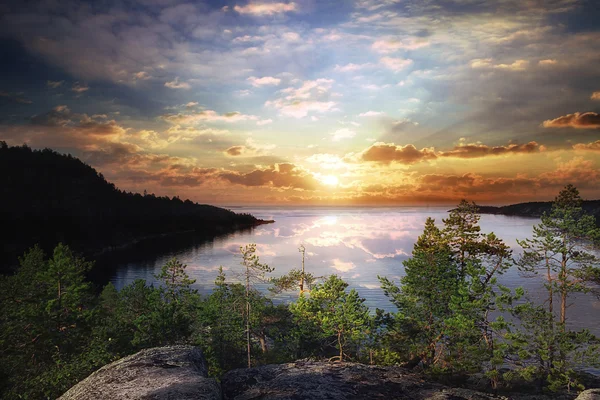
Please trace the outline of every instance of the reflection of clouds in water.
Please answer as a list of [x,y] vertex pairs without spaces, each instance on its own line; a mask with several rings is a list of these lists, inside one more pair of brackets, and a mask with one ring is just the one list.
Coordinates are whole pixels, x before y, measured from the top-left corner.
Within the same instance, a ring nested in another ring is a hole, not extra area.
[[343,243],[340,239],[331,237],[327,238],[316,237],[314,238],[309,238],[305,239],[305,243],[318,247],[328,247],[337,246],[343,244]]
[[369,289],[379,289],[381,286],[377,284],[361,284],[360,287],[363,287]]
[[[435,219],[437,225],[442,225],[442,219],[448,217],[447,209],[366,208],[336,209],[308,208],[260,208],[242,210],[263,219],[274,219],[275,223],[258,227],[252,231],[238,232],[208,245],[194,247],[172,254],[149,255],[150,262],[135,261],[135,266],[121,265],[113,281],[119,288],[137,278],[144,278],[152,282],[152,274],[159,272],[163,264],[172,256],[177,256],[186,264],[191,278],[197,280],[195,287],[210,292],[220,264],[229,269],[226,277],[233,279],[241,268],[239,247],[256,242],[259,258],[276,270],[268,276],[275,277],[288,273],[291,268],[301,268],[301,255],[298,251],[298,246],[303,243],[306,247],[306,270],[317,276],[325,276],[334,273],[339,274],[366,299],[369,307],[394,311],[393,306],[380,290],[377,275],[385,276],[397,283],[404,274],[403,260],[409,257],[416,239],[423,231],[426,218],[430,216]],[[494,232],[509,245],[516,243],[515,238],[523,239],[531,235],[531,227],[540,221],[500,216],[483,215],[481,221],[482,232]],[[512,268],[509,272],[501,277],[501,282],[511,287],[523,285],[528,289],[540,283],[534,280],[523,280],[516,268]],[[585,309],[597,314],[600,302],[585,301]]]
[[[256,243],[256,253],[254,253],[260,257],[263,256],[277,256],[276,252],[273,250],[271,245],[267,244],[260,243]],[[240,247],[244,247],[251,242],[244,243],[240,242],[238,243],[230,243],[223,247],[223,249],[232,254],[239,255],[241,254]]]
[[339,259],[333,259],[331,262],[333,263],[330,267],[338,271],[343,272],[347,272],[356,268],[355,264],[351,262],[346,262],[342,261]]
[[338,217],[334,215],[329,215],[318,219],[313,223],[313,227],[319,227],[324,225],[329,226],[335,225],[338,221]]
[[317,237],[312,237],[305,239],[305,242],[316,247],[326,247],[343,246],[349,249],[359,249],[376,259],[391,258],[395,258],[401,256],[408,256],[407,251],[403,248],[412,247],[414,240],[409,232],[394,232],[394,234],[387,232],[376,232],[366,229],[356,229],[357,225],[351,225],[348,229],[348,225],[342,225],[336,230],[328,230],[324,231]]

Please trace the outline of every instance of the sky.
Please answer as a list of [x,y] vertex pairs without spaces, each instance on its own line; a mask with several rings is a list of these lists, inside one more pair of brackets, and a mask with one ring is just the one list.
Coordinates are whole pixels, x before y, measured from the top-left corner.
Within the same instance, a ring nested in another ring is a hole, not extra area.
[[482,204],[507,204],[524,201],[552,200],[567,183],[575,184],[585,199],[600,199],[600,6],[595,0],[343,0],[249,1],[129,0],[119,1],[27,0],[0,4],[0,141],[73,154],[99,171],[122,190],[180,197],[217,205],[451,205],[464,198]]

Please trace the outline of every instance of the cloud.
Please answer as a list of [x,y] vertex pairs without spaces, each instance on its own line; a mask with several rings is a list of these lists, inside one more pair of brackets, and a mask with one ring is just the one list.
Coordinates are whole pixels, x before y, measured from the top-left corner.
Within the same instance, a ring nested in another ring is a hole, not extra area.
[[493,156],[511,154],[517,154],[532,153],[540,151],[540,146],[534,141],[521,145],[517,144],[511,144],[504,146],[489,146],[482,144],[466,144],[454,147],[453,150],[437,153],[438,157],[472,158],[484,157],[489,155]]
[[359,117],[372,117],[385,116],[386,114],[385,112],[379,111],[369,111],[359,114]]
[[64,82],[63,80],[59,81],[57,81],[47,80],[47,86],[54,89],[60,87]]
[[165,82],[164,86],[173,89],[190,89],[191,87],[189,83],[185,82],[181,82],[179,81],[179,77],[176,77],[173,81]]
[[289,87],[281,90],[282,97],[278,99],[267,101],[264,105],[278,109],[281,115],[297,118],[303,118],[312,112],[323,113],[336,110],[337,103],[331,100],[332,95],[331,91],[334,81],[331,79],[320,79],[304,81],[299,88]]
[[167,114],[163,114],[160,118],[173,124],[181,124],[186,125],[195,124],[201,122],[224,122],[233,123],[247,121],[260,121],[258,117],[254,115],[246,115],[236,111],[220,114],[213,110],[204,110],[196,112],[188,113]]
[[78,82],[76,82],[72,85],[71,90],[72,91],[77,93],[80,94],[89,90],[89,86],[85,85],[87,84],[82,84]]
[[229,130],[209,128],[205,126],[198,127],[190,126],[182,126],[177,124],[167,129],[165,133],[175,141],[181,139],[192,139],[201,136],[216,136],[228,134]]
[[307,162],[317,164],[320,169],[333,169],[335,170],[340,169],[348,167],[347,166],[341,157],[333,154],[323,153],[317,153],[312,155],[305,159]]
[[31,121],[34,125],[49,126],[66,126],[70,122],[72,117],[74,116],[69,108],[65,105],[60,105],[55,107],[51,110],[43,114],[34,115],[31,119]]
[[355,264],[351,262],[345,262],[339,259],[334,259],[332,260],[332,264],[330,267],[338,271],[343,272],[347,272],[352,270],[356,268]]
[[360,159],[364,161],[377,162],[383,164],[388,164],[392,162],[396,162],[402,164],[411,164],[431,160],[435,160],[441,157],[450,158],[461,158],[466,159],[493,156],[521,154],[528,154],[542,151],[543,147],[533,141],[525,144],[510,144],[502,146],[490,146],[478,143],[472,144],[462,144],[447,151],[437,151],[432,147],[419,150],[412,144],[401,146],[390,143],[377,142],[365,150],[360,155]]
[[557,63],[557,61],[553,59],[544,59],[546,60],[541,60],[537,63],[541,66],[547,66],[556,65]]
[[600,140],[586,144],[582,143],[575,144],[574,143],[573,148],[577,150],[596,151],[600,152]]
[[350,129],[346,128],[341,128],[329,134],[332,136],[332,141],[339,141],[345,139],[349,139],[355,136],[356,132]]
[[88,149],[109,142],[122,140],[129,135],[129,129],[122,126],[115,120],[110,120],[101,114],[96,114],[91,117],[86,114],[73,113],[66,105],[59,105],[46,112],[35,115],[29,118],[29,124],[7,125],[0,125],[1,136],[8,141],[17,144],[24,143],[37,148],[51,147],[57,149]]
[[598,92],[593,92],[591,96],[590,95],[590,99],[595,100],[599,100],[600,102],[600,91],[596,91]]
[[526,69],[529,65],[529,61],[521,59],[517,60],[510,64],[494,64],[491,58],[485,59],[474,59],[470,61],[471,68],[478,69],[496,69],[514,71],[522,71]]
[[562,128],[569,127],[579,129],[595,129],[600,128],[600,114],[593,112],[587,112],[583,113],[575,112],[577,113],[569,114],[553,119],[544,121],[542,125],[546,128]]
[[377,142],[361,153],[361,159],[364,161],[375,162],[383,164],[389,164],[392,162],[396,162],[402,164],[412,164],[423,161],[436,159],[437,157],[433,148],[424,148],[420,150],[416,149],[414,145],[410,144],[403,146],[397,146],[392,143],[385,143]]
[[250,3],[244,6],[235,5],[233,9],[237,12],[241,14],[249,14],[255,16],[269,16],[289,12],[297,11],[298,7],[296,3],[293,2],[287,3],[276,2],[278,3]]
[[404,39],[396,38],[386,38],[384,39],[380,39],[374,42],[371,47],[374,51],[386,54],[395,52],[402,49],[405,50],[413,50],[424,47],[429,45],[428,41],[421,38],[408,38]]
[[139,80],[147,80],[152,78],[148,72],[144,71],[140,71],[133,74],[134,79]]
[[248,173],[232,172],[234,171],[224,172],[219,174],[220,178],[232,183],[247,186],[261,186],[279,189],[316,190],[321,184],[309,173],[300,167],[290,163],[278,163],[263,169],[256,169]]
[[245,146],[232,146],[225,151],[226,154],[232,156],[238,156],[242,154],[245,150]]
[[334,71],[339,72],[353,72],[365,69],[365,68],[369,68],[374,66],[374,64],[370,63],[358,64],[350,63],[342,66],[337,64],[334,68]]
[[281,83],[281,79],[273,77],[267,76],[260,78],[258,78],[253,76],[246,79],[248,80],[252,86],[256,87],[267,86],[271,85],[272,86],[276,86],[280,84]]
[[271,119],[263,119],[265,120],[260,120],[256,122],[256,125],[261,126],[268,125],[266,124],[270,124],[274,121]]
[[399,58],[387,57],[382,57],[379,62],[385,67],[395,72],[399,72],[411,65],[414,62],[410,59]]
[[255,142],[252,138],[248,138],[245,145],[237,145],[227,148],[224,152],[225,155],[234,157],[238,156],[253,157],[265,155],[269,153],[269,152],[277,147],[273,144],[266,145]]
[[30,100],[22,96],[22,93],[14,93],[2,91],[0,91],[0,105],[4,102],[12,103],[25,104],[31,104],[34,103]]

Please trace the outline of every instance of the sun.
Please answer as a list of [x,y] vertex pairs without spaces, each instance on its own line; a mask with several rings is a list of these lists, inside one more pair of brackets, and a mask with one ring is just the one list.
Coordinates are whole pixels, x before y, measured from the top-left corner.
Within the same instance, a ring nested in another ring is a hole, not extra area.
[[322,178],[322,182],[326,185],[333,186],[337,186],[339,183],[339,179],[335,176],[331,175],[327,175]]

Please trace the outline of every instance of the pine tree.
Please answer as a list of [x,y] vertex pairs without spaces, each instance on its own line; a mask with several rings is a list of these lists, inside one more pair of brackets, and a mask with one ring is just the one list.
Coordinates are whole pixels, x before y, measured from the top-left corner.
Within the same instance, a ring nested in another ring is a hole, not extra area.
[[305,257],[306,249],[304,245],[300,245],[299,250],[302,254],[302,262],[301,269],[293,269],[287,274],[270,280],[273,286],[269,290],[274,293],[278,294],[284,291],[289,291],[297,289],[299,290],[299,294],[310,291],[319,278],[305,271]]
[[335,345],[338,350],[338,360],[343,361],[351,342],[356,344],[365,338],[371,320],[368,308],[363,304],[365,300],[359,296],[355,289],[346,292],[348,284],[336,275],[332,275],[323,283],[316,286],[310,293],[309,297],[302,294],[296,303],[290,304],[290,309],[297,318],[311,321],[320,328],[325,337],[333,337]]
[[422,361],[425,366],[434,365],[444,361],[442,355],[446,350],[445,342],[447,338],[445,322],[451,315],[450,304],[452,296],[456,294],[459,272],[457,266],[453,261],[451,248],[443,239],[442,231],[436,227],[434,219],[428,218],[426,222],[424,232],[418,239],[414,247],[411,258],[403,262],[405,275],[401,280],[401,286],[397,286],[385,277],[379,277],[384,293],[398,309],[396,316],[398,324],[403,327],[406,339],[410,341],[409,349],[413,363]]
[[246,323],[247,361],[248,368],[252,367],[251,350],[251,304],[252,284],[256,282],[264,282],[265,280],[264,274],[267,273],[272,272],[274,269],[265,264],[260,263],[258,255],[256,255],[256,244],[250,244],[239,248],[242,256],[243,276],[245,282],[246,310],[245,319]]
[[[528,355],[543,354],[538,359],[538,376],[542,376],[549,384],[551,388],[573,385],[572,359],[575,352],[589,364],[598,360],[587,357],[589,349],[597,347],[592,341],[584,345],[573,347],[572,343],[584,343],[590,336],[588,331],[574,332],[568,331],[568,300],[575,293],[581,292],[586,293],[594,289],[590,283],[600,274],[600,259],[593,253],[600,238],[600,232],[593,216],[585,214],[581,206],[582,200],[577,189],[572,185],[567,185],[554,200],[550,213],[542,215],[540,224],[534,226],[533,237],[518,242],[523,249],[523,253],[517,262],[520,270],[526,276],[544,275],[544,286],[547,292],[544,312],[533,305],[527,308],[517,310],[517,314],[523,321],[525,327],[530,326],[529,331],[525,330],[524,335],[535,338],[540,336],[538,326],[544,327],[545,335],[544,340],[532,340],[538,346],[523,354]],[[555,306],[555,296],[560,300],[558,311]]]

